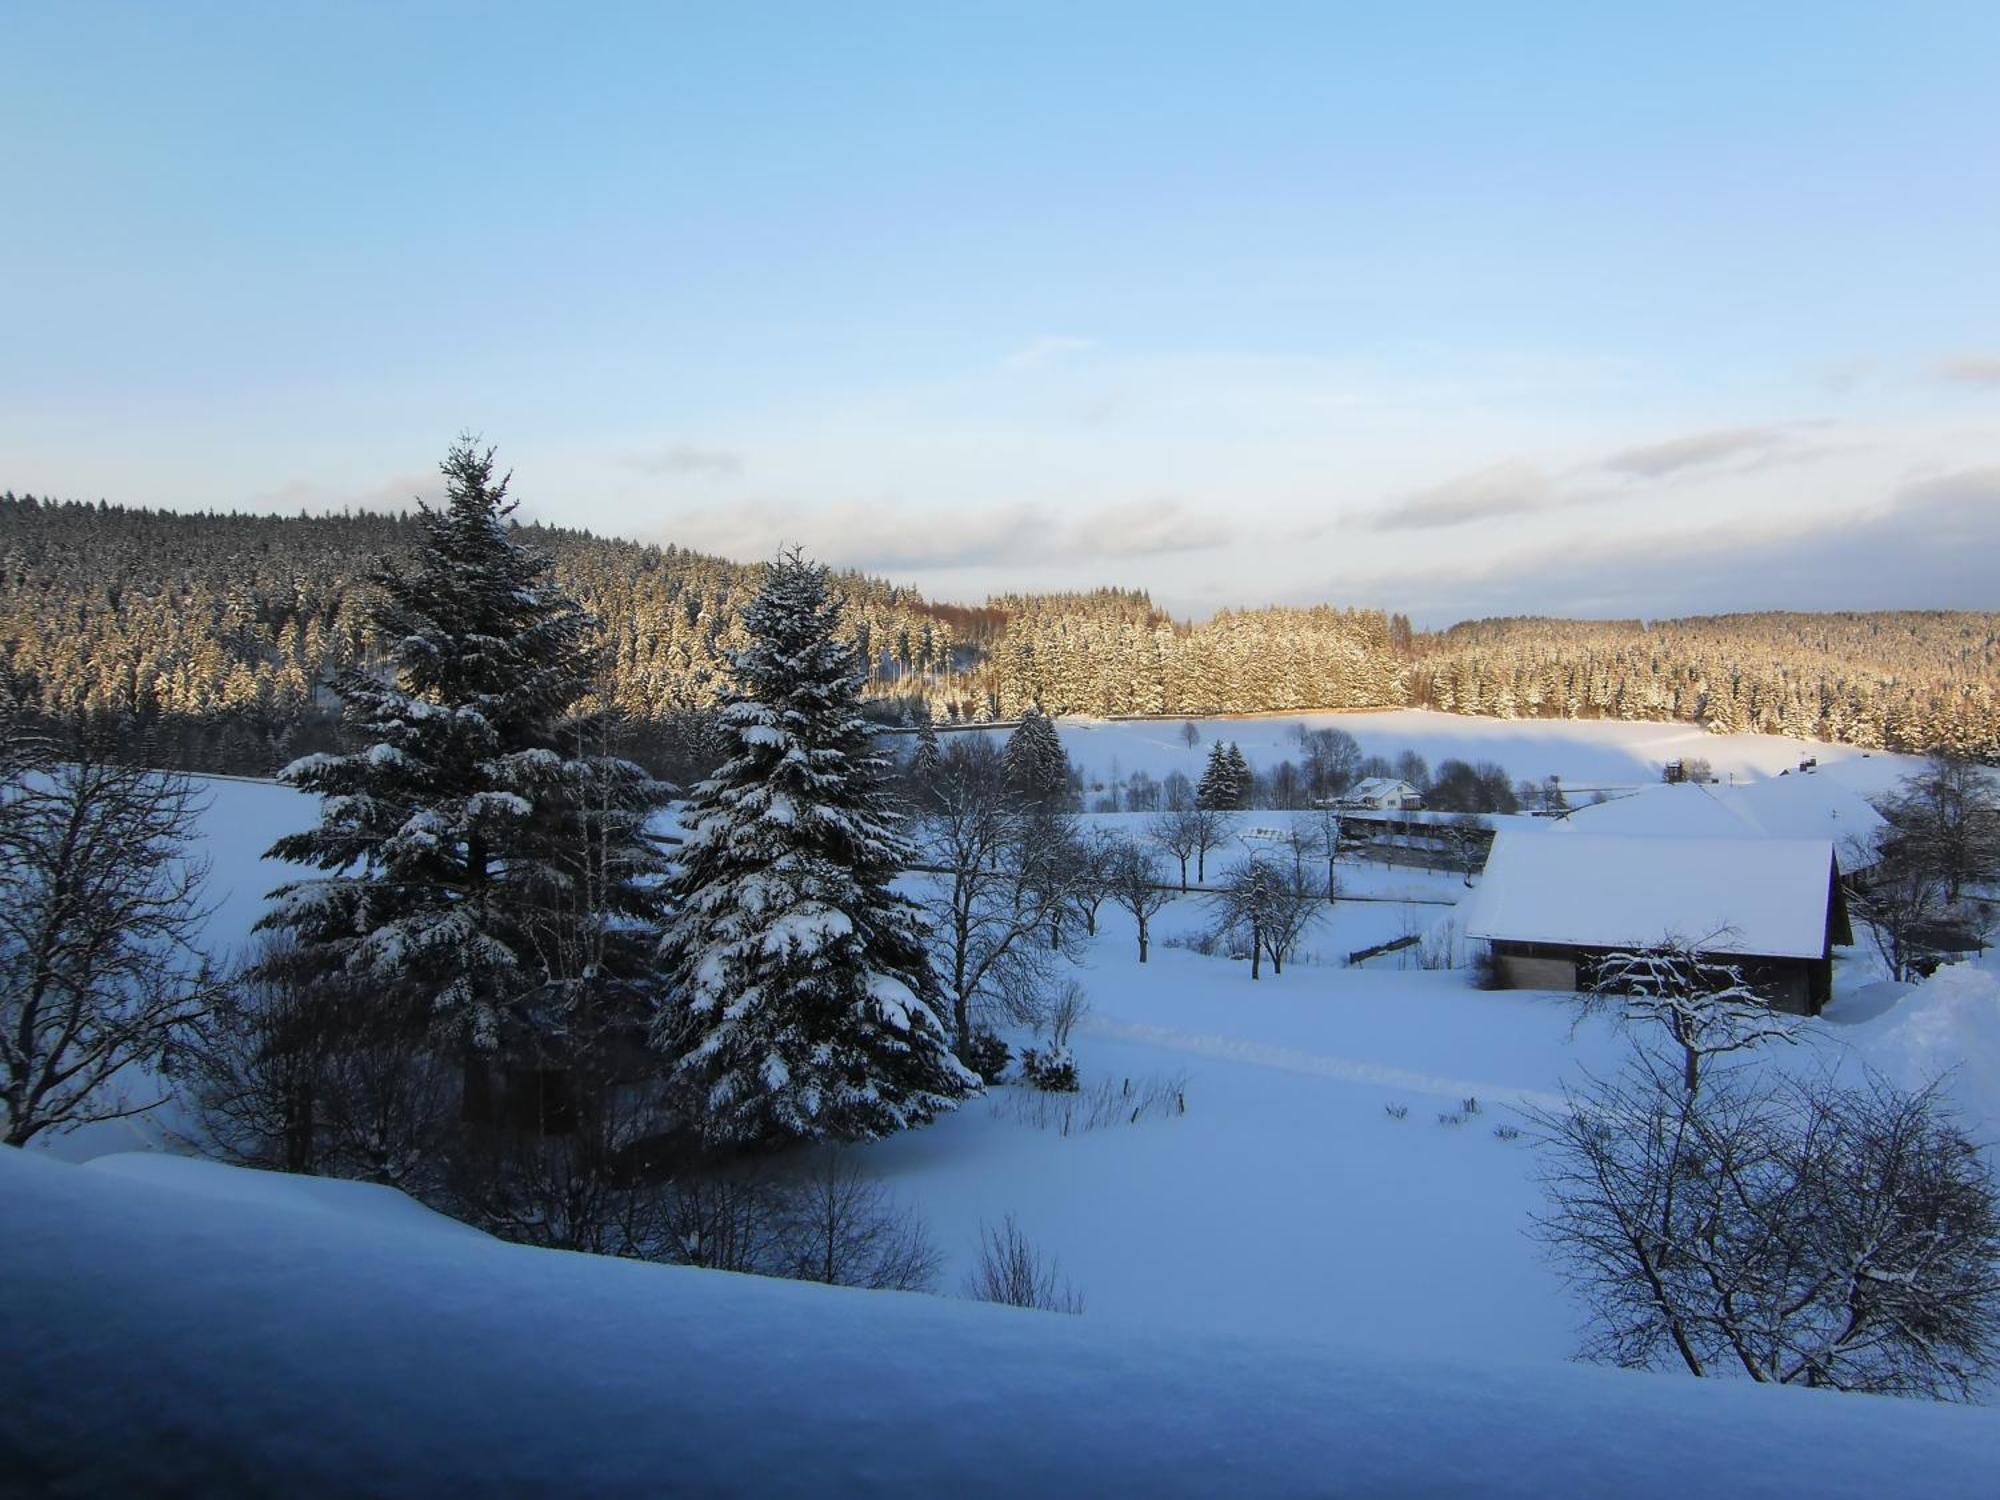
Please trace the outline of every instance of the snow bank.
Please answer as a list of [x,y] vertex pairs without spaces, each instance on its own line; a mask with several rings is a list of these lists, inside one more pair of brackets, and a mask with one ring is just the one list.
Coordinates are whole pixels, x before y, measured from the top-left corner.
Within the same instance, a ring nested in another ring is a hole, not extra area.
[[1977,1139],[1990,1142],[2000,1130],[2000,976],[1969,964],[1947,965],[1878,1014],[1852,1027],[1847,1037],[1870,1065],[1903,1089],[1919,1088],[1942,1076],[1948,1093],[1963,1114],[1965,1127]]
[[[216,1162],[153,1152],[127,1152],[96,1157],[84,1165],[87,1171],[168,1188],[195,1199],[282,1208],[358,1220],[382,1229],[489,1239],[482,1231],[431,1210],[398,1190],[376,1184],[233,1167]],[[189,1204],[190,1213],[206,1212],[205,1204]]]
[[1701,1473],[1718,1477],[1733,1496],[1845,1496],[1989,1494],[2000,1423],[1993,1412],[1573,1367],[1466,1366],[1354,1356],[1303,1343],[1164,1334],[929,1298],[837,1290],[538,1251],[308,1207],[270,1183],[222,1194],[0,1150],[7,1232],[0,1240],[0,1448],[21,1491],[118,1494],[580,1494],[607,1495],[1422,1494],[1682,1496]]

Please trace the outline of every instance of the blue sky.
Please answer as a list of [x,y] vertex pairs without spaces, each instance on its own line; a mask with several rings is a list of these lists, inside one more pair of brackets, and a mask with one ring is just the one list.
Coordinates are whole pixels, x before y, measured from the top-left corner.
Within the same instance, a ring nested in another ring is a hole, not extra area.
[[1718,608],[2000,604],[2000,6],[825,6],[62,5],[1,2],[0,487],[158,505],[255,508],[404,503],[461,428],[498,442],[534,515],[754,558],[789,540],[959,599],[1019,586],[1143,585],[1176,611],[1315,599],[1403,606],[1431,623],[1490,612],[1649,613]]

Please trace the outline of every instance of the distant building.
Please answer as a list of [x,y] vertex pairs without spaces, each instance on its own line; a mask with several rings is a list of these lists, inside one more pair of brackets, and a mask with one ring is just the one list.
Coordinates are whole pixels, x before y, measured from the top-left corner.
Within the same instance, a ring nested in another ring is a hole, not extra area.
[[1414,810],[1423,808],[1423,793],[1406,781],[1390,778],[1372,777],[1360,780],[1335,802],[1336,807],[1363,810]]
[[1671,937],[1696,944],[1705,954],[1734,963],[1775,1009],[1817,1015],[1831,996],[1832,950],[1853,941],[1832,844],[1827,839],[1725,838],[1598,835],[1541,836],[1502,831],[1495,839],[1481,884],[1469,904],[1465,928],[1468,938],[1490,943],[1502,987],[1573,991],[1590,987],[1597,965],[1607,953],[1654,947]]

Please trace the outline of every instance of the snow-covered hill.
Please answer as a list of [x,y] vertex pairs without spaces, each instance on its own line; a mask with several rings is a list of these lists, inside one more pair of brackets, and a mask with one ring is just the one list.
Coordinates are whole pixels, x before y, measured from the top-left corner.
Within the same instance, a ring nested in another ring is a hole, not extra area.
[[513,1247],[429,1223],[422,1213],[354,1193],[304,1201],[293,1185],[216,1166],[154,1173],[148,1163],[77,1167],[0,1148],[0,1332],[0,1447],[11,1492],[107,1495],[593,1495],[600,1496],[1425,1495],[1674,1497],[1708,1481],[1739,1497],[1988,1496],[2000,1418],[1989,1411],[1465,1356],[1448,1349],[1394,1355],[1357,1352],[1337,1340],[1192,1334],[913,1296],[840,1290]]

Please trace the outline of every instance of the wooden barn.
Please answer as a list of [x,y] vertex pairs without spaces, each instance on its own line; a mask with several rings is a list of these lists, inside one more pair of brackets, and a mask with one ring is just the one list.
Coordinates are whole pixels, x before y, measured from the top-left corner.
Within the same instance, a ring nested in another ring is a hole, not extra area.
[[1608,952],[1656,946],[1669,936],[1698,944],[1702,952],[1738,965],[1774,1008],[1816,1015],[1831,996],[1832,949],[1852,940],[1832,842],[1824,839],[1736,839],[1572,834],[1552,837],[1503,832],[1496,837],[1480,887],[1468,906],[1466,935],[1491,945],[1503,987],[1566,990],[1588,987],[1598,962]]

